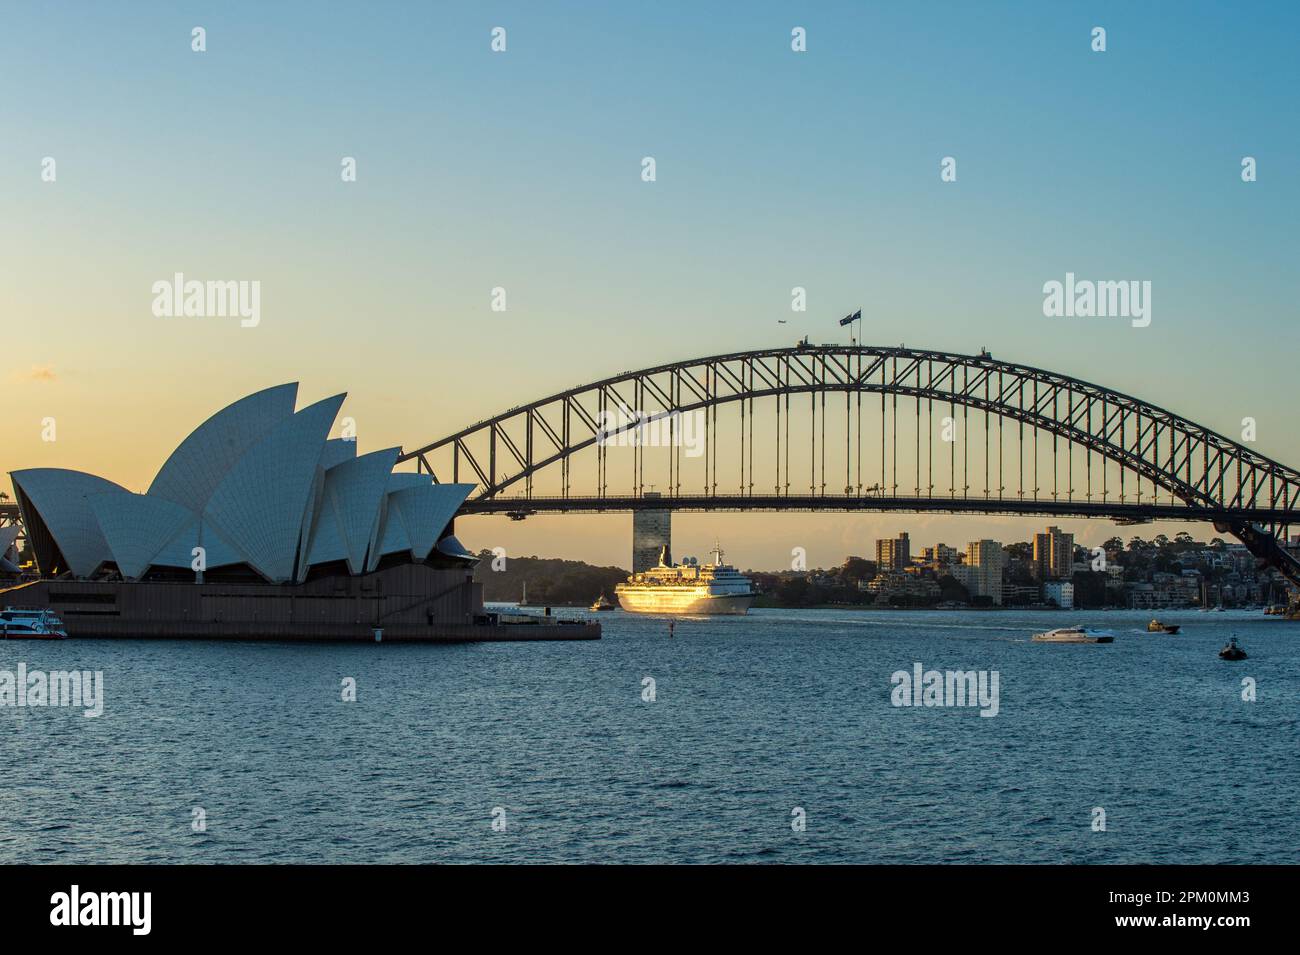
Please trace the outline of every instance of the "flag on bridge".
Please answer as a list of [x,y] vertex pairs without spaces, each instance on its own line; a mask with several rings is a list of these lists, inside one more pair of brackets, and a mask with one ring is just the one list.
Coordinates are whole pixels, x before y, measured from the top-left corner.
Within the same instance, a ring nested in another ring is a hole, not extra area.
[[844,326],[850,324],[854,321],[861,319],[861,308],[857,311],[847,316],[840,320],[839,325]]

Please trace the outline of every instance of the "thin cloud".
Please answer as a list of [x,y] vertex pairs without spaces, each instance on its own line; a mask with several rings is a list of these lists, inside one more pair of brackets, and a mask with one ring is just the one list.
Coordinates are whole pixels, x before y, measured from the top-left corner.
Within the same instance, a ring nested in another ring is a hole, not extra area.
[[33,381],[55,381],[58,377],[52,366],[46,365],[41,366],[34,366],[28,374],[27,379]]

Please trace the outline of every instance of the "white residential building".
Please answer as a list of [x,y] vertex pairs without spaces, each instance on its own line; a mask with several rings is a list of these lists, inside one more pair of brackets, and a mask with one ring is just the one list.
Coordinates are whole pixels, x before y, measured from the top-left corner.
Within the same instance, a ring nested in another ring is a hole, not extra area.
[[1053,602],[1062,609],[1072,609],[1074,602],[1074,584],[1067,581],[1048,581],[1043,584],[1043,596],[1046,601]]
[[968,543],[965,558],[965,563],[952,568],[953,577],[965,586],[972,597],[989,597],[994,605],[1001,605],[1003,601],[1002,575],[1004,563],[1004,554],[1001,542],[985,539]]

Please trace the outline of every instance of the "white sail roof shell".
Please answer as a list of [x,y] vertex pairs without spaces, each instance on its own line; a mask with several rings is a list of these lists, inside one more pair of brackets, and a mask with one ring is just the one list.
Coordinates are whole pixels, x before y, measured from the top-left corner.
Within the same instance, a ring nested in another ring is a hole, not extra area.
[[186,507],[196,514],[201,512],[224,477],[249,450],[294,413],[298,387],[297,383],[289,383],[260,391],[239,400],[213,415],[197,428],[173,451],[152,482],[147,493],[150,497],[162,497]]
[[[91,497],[106,492],[130,493],[119,485],[94,475],[79,471],[55,468],[38,468],[11,472],[13,482],[30,503],[56,543],[68,564],[68,569],[77,577],[91,576],[102,562],[112,560],[111,552],[91,506]],[[29,520],[31,516],[24,514],[24,519]]]
[[0,569],[7,573],[17,573],[20,569],[17,564],[18,556],[15,546],[15,541],[23,530],[18,526],[14,525],[0,528]]
[[193,568],[195,547],[203,547],[205,566],[209,570],[224,566],[236,565],[244,562],[244,557],[233,547],[222,539],[215,527],[209,522],[202,522],[199,517],[195,516],[176,532],[151,560],[151,565],[156,567]]
[[422,561],[428,557],[455,513],[476,484],[431,484],[429,475],[393,474],[386,500],[379,543],[373,550],[367,570],[376,570],[381,557],[408,551],[413,560]]
[[323,450],[320,465],[325,471],[350,460],[354,460],[357,456],[355,439],[340,439],[327,439]]
[[314,526],[307,564],[312,565],[346,559],[352,574],[365,572],[367,555],[377,536],[381,507],[392,469],[400,452],[397,447],[361,455],[325,471],[325,482]]
[[460,559],[477,560],[477,555],[467,550],[455,535],[447,535],[439,540],[436,546],[438,552],[446,556]]
[[[301,528],[299,548],[299,555],[309,555],[312,540],[318,536],[315,523],[320,517],[326,472],[332,468],[356,458],[356,448],[355,439],[328,439],[324,444]],[[299,560],[297,576],[298,583],[305,581],[312,562],[309,558]],[[334,528],[326,526],[319,534],[326,543],[334,536]],[[324,544],[332,554],[339,549],[335,546]],[[330,560],[342,560],[344,555],[340,554]]]
[[366,570],[371,571],[376,569],[382,557],[405,552],[410,553],[411,545],[399,510],[392,503],[391,493],[400,489],[432,485],[433,476],[412,472],[395,472],[389,475],[387,491],[381,506],[380,521],[375,544],[372,548]]
[[400,512],[387,494],[384,501],[381,523],[375,546],[372,548],[366,571],[377,570],[381,557],[404,552],[410,554],[411,547]]
[[430,555],[447,525],[475,486],[471,484],[435,484],[426,486],[412,487],[390,492],[389,497],[390,514],[395,505],[400,512],[413,559],[423,561]]
[[93,495],[90,500],[96,519],[121,574],[126,578],[137,579],[143,576],[157,554],[182,528],[195,520],[196,515],[187,508],[165,498],[122,492],[110,492]]
[[255,570],[274,583],[293,580],[301,533],[326,437],[346,395],[339,395],[317,402],[280,423],[244,454],[215,488],[203,515]]

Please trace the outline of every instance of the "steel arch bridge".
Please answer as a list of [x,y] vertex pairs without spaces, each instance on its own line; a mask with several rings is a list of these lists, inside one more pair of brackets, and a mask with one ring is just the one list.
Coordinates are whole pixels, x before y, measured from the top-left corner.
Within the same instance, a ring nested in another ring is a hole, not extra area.
[[980,354],[968,355],[900,347],[804,345],[699,358],[622,373],[512,409],[400,456],[437,480],[471,480],[479,485],[460,513],[503,513],[519,519],[533,513],[659,510],[933,511],[1102,517],[1129,524],[1158,519],[1208,521],[1240,538],[1255,556],[1300,583],[1300,563],[1281,544],[1300,511],[1300,473],[1196,423],[1135,397],[1076,378]]
[[0,502],[0,528],[14,524],[18,524],[20,515],[18,507],[16,503],[8,503]]

